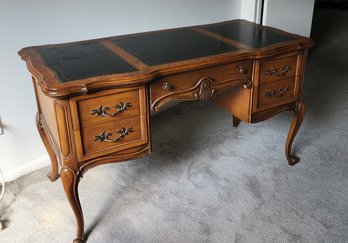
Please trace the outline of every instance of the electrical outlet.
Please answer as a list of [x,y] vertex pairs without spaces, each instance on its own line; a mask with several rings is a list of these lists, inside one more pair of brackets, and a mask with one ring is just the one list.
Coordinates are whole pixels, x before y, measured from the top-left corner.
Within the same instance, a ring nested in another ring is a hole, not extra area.
[[0,119],[0,135],[4,134],[4,132],[1,121],[1,117]]

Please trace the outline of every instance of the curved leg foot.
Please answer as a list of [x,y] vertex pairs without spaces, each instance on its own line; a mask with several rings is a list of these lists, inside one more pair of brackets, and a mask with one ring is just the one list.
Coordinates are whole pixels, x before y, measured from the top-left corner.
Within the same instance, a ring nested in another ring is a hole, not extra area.
[[240,125],[241,120],[237,117],[233,115],[232,114],[233,127],[238,127],[239,123]]
[[289,165],[294,165],[299,162],[300,159],[292,154],[291,149],[292,151],[292,147],[293,141],[303,121],[305,112],[305,105],[303,101],[304,100],[302,100],[297,103],[296,107],[292,110],[291,109],[292,115],[292,119],[287,139],[286,143],[285,152]]
[[52,171],[47,175],[50,180],[50,181],[54,182],[55,181],[59,178],[58,167],[58,162],[55,154],[52,148],[51,147],[49,140],[45,131],[42,124],[39,113],[37,113],[36,118],[36,122],[37,128],[41,137],[45,147],[47,151],[48,152],[52,167]]
[[79,198],[78,191],[78,185],[80,178],[81,177],[77,174],[71,169],[67,167],[63,167],[61,173],[61,178],[66,195],[72,208],[75,215],[77,226],[76,238],[73,241],[73,243],[81,243],[83,239],[84,227],[84,222],[83,215]]

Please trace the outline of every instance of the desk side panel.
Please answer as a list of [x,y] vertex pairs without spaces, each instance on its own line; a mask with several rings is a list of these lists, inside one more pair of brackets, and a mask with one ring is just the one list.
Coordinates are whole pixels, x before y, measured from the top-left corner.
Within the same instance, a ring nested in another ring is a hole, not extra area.
[[38,109],[39,118],[45,132],[48,137],[49,140],[52,148],[57,157],[58,157],[60,148],[59,136],[55,108],[55,100],[43,94],[36,78],[33,77],[33,83],[36,96],[36,98]]

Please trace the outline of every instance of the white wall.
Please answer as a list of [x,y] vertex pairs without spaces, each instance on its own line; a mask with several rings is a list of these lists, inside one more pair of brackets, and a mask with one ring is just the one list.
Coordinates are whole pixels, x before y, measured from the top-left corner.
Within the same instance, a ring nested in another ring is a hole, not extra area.
[[240,17],[241,0],[145,0],[101,0],[95,1],[89,0],[0,0],[0,72],[1,76],[0,85],[0,115],[2,122],[5,126],[4,135],[0,135],[0,167],[7,181],[14,179],[19,176],[49,164],[46,152],[36,130],[34,119],[36,107],[31,79],[23,61],[17,55],[17,51],[26,46],[73,41],[108,36],[188,25],[192,25],[216,22]]
[[258,18],[258,7],[261,3],[261,0],[242,0],[241,3],[241,13],[240,18],[250,21],[254,22],[259,23]]
[[282,29],[289,32],[294,33],[305,36],[310,36],[312,21],[314,6],[314,0],[265,0],[263,24],[266,25]]

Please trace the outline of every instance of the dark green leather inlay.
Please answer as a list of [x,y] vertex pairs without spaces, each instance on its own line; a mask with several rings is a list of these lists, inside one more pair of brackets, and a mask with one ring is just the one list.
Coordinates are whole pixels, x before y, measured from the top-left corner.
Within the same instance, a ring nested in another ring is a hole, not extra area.
[[87,42],[67,44],[58,46],[44,47],[39,48],[38,51],[42,56],[45,63],[54,71],[61,82],[65,82],[103,75],[121,73],[136,71],[136,69],[121,58],[96,41]]
[[129,36],[113,38],[112,41],[147,64],[151,66],[186,60],[214,55],[239,50],[235,47],[190,29],[180,29],[178,30],[173,30],[158,32],[140,34]]
[[233,21],[231,22],[227,22],[215,25],[204,27],[204,29],[241,43],[253,48],[259,48],[278,43],[287,41],[294,40],[292,37],[276,32],[270,29],[264,28],[259,28],[255,25],[250,23],[239,21]]

